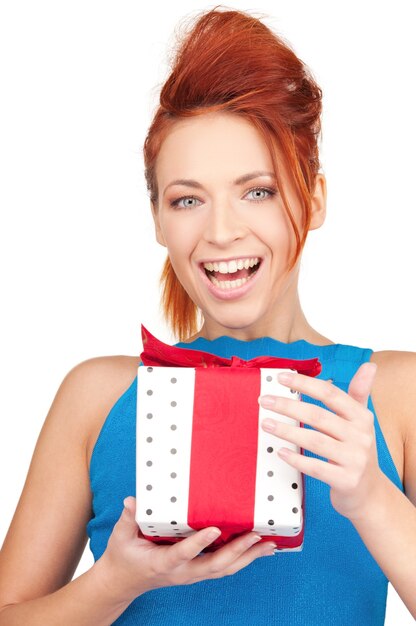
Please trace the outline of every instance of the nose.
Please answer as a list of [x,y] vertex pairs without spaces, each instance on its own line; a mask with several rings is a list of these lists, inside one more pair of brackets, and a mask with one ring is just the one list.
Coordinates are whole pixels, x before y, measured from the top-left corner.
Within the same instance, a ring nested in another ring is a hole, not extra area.
[[227,247],[230,243],[237,239],[242,238],[246,235],[247,228],[240,217],[229,202],[224,201],[213,202],[208,214],[204,230],[204,237],[207,242],[218,247]]

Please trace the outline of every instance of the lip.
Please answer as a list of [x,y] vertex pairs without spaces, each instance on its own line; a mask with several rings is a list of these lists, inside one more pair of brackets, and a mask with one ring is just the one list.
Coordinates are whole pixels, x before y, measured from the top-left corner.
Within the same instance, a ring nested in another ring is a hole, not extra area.
[[263,259],[264,258],[259,255],[254,255],[250,256],[247,255],[239,257],[235,256],[227,258],[217,259],[209,259],[209,258],[198,261],[198,265],[200,265],[206,263],[214,263],[227,262],[227,263],[233,260],[240,261],[238,260],[243,260],[243,261],[256,258],[263,260]]
[[231,289],[223,289],[214,285],[206,274],[202,265],[197,265],[202,276],[202,279],[211,294],[218,299],[227,301],[237,299],[249,292],[255,285],[257,283],[262,272],[265,264],[265,259],[260,256],[261,260],[259,269],[255,273],[244,285]]

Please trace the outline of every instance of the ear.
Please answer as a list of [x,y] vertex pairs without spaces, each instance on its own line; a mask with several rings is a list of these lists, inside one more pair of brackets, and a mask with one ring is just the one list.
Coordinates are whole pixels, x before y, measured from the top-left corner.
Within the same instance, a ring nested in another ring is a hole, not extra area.
[[324,174],[318,173],[316,177],[315,188],[311,204],[312,215],[309,230],[313,230],[319,228],[324,223],[326,215],[326,200],[327,196],[326,181]]
[[153,202],[153,201],[150,202],[151,206],[151,209],[154,222],[155,226],[155,233],[157,241],[161,246],[167,247],[165,241],[160,225],[159,214]]

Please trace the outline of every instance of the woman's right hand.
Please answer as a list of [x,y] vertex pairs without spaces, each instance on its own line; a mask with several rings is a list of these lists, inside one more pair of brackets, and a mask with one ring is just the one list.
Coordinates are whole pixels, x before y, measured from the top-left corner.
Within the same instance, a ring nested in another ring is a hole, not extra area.
[[144,538],[135,519],[136,498],[129,496],[124,501],[125,506],[118,521],[114,527],[105,551],[96,564],[100,569],[102,578],[109,592],[121,601],[133,600],[142,593],[161,587],[192,584],[207,579],[212,579],[232,575],[246,566],[259,557],[274,554],[275,544],[270,542],[257,545],[255,539],[256,533],[252,532],[234,539],[214,552],[198,554],[217,538],[208,536],[213,527],[205,528],[174,544],[161,546]]

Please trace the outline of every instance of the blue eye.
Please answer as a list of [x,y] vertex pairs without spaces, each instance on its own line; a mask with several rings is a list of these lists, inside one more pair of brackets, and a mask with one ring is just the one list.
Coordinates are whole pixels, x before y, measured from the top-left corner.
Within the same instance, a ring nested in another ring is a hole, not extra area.
[[[276,189],[273,189],[265,187],[255,187],[247,192],[247,194],[257,191],[264,192],[268,193],[268,197],[264,198],[254,198],[253,201],[256,202],[262,202],[266,200],[275,196],[277,192]],[[179,206],[179,203],[185,200],[199,200],[195,196],[189,195],[191,196],[183,196],[170,202],[170,206],[179,209],[192,209],[196,205]]]
[[187,199],[196,200],[198,199],[194,196],[184,196],[170,202],[170,206],[173,207],[181,209],[181,208],[190,209],[195,208],[192,206],[186,206],[178,207],[179,203],[183,200],[189,200]]
[[[255,187],[247,192],[247,193],[251,193],[256,191],[266,192],[269,194],[269,198],[271,198],[275,196],[277,192],[275,189],[268,188],[264,187]],[[268,199],[267,197],[265,198],[254,198],[253,201],[256,202],[263,202],[263,201]]]

